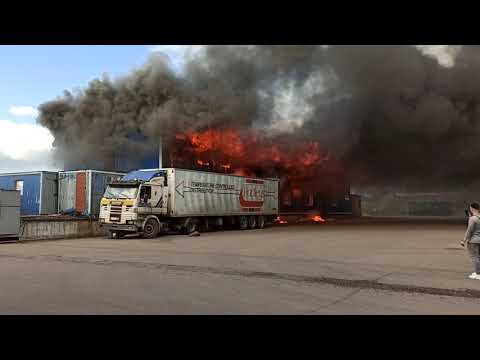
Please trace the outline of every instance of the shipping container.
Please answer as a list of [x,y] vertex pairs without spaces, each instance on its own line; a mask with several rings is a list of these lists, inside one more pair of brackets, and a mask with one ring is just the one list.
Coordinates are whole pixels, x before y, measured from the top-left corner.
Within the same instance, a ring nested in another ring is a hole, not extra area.
[[65,171],[59,173],[58,184],[58,213],[75,213],[94,216],[98,215],[100,210],[100,203],[108,183],[114,181],[118,180],[123,177],[124,173],[109,172],[92,170],[81,170],[77,171]]
[[20,225],[20,206],[21,200],[20,191],[6,190],[0,189],[0,239],[7,237],[18,237]]
[[58,203],[58,194],[57,190],[58,182],[58,173],[45,171],[37,172],[9,173],[0,174],[0,188],[7,190],[15,190],[20,191],[21,201],[21,215],[47,215],[57,213]]

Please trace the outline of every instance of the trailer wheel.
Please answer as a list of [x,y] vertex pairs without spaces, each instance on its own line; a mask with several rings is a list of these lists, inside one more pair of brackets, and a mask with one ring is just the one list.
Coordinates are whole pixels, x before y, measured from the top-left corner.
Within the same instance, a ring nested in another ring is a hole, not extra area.
[[216,217],[215,226],[216,230],[222,230],[224,226],[224,221],[223,217],[218,217],[217,219]]
[[197,219],[193,218],[187,218],[183,226],[183,230],[182,232],[187,235],[188,235],[196,231],[198,231],[198,223]]
[[207,217],[205,217],[203,223],[203,227],[205,232],[207,232],[212,231],[213,227],[213,220]]
[[264,216],[260,215],[259,217],[258,215],[257,222],[257,226],[259,229],[263,229],[265,226],[265,220]]
[[234,228],[235,226],[235,218],[230,216],[226,217],[225,216],[223,224],[225,229],[228,230],[230,230]]
[[257,226],[257,221],[256,216],[249,216],[248,219],[248,225],[249,229],[255,229]]
[[158,222],[154,219],[150,219],[148,220],[147,220],[143,228],[143,236],[148,239],[156,238],[158,236],[159,232],[159,226]]
[[240,230],[246,230],[248,227],[248,218],[245,216],[240,216],[239,219],[239,226]]

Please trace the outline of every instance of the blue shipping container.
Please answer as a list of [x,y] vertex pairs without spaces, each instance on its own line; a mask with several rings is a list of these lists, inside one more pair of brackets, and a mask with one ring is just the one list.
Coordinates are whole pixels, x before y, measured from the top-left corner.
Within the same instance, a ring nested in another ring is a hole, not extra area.
[[0,188],[7,190],[19,190],[21,193],[21,215],[45,215],[57,213],[58,202],[57,204],[58,192],[57,188],[58,180],[58,173],[52,172],[41,171],[39,172],[10,173],[0,174]]

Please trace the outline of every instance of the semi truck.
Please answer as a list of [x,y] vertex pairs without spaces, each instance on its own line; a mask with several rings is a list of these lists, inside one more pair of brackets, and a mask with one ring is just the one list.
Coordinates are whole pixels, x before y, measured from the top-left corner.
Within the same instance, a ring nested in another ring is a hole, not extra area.
[[99,218],[100,226],[107,229],[110,238],[120,238],[128,234],[139,234],[146,238],[155,238],[160,234],[172,231],[190,234],[201,229],[216,230],[237,228],[242,230],[262,228],[271,223],[279,216],[279,179],[262,179],[200,171],[171,168],[132,171],[119,180],[109,184],[101,201]]

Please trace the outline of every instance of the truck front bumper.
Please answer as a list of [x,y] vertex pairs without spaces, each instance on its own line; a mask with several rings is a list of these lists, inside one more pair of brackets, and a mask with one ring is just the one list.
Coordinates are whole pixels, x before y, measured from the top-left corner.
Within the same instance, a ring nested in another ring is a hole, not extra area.
[[114,231],[112,230],[131,232],[138,232],[138,227],[135,225],[120,224],[104,223],[100,223],[100,226],[108,231]]

